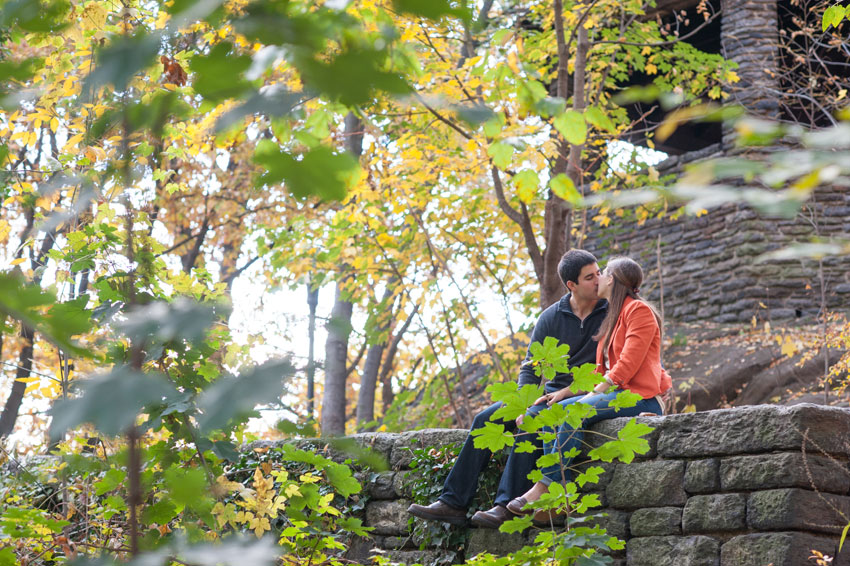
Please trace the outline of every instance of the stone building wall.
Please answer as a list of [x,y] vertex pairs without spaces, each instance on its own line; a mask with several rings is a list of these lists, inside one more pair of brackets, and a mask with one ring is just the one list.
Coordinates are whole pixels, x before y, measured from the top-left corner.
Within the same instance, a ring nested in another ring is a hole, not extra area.
[[[642,226],[630,221],[619,227],[616,220],[607,228],[595,227],[581,245],[603,259],[619,254],[631,256],[645,269],[646,281],[642,287],[645,296],[659,303],[663,283],[665,315],[681,321],[708,320],[718,322],[750,321],[754,315],[761,320],[784,319],[816,314],[820,307],[820,283],[818,262],[810,259],[777,260],[757,263],[758,256],[796,242],[808,242],[814,236],[844,238],[850,231],[850,194],[842,188],[826,188],[818,191],[802,213],[790,219],[764,217],[742,204],[723,205],[699,217],[683,216],[675,220],[664,218],[647,220]],[[830,309],[846,309],[850,304],[850,256],[825,258],[823,264],[827,304]]]
[[[795,242],[808,242],[815,236],[844,238],[850,231],[850,194],[845,187],[826,187],[818,190],[803,212],[793,219],[761,217],[744,205],[732,204],[713,209],[699,217],[652,219],[641,225],[631,221],[614,219],[609,227],[591,226],[584,241],[577,244],[603,258],[616,254],[626,254],[639,261],[647,272],[648,280],[644,287],[650,300],[660,301],[663,281],[665,315],[681,321],[707,320],[721,322],[782,319],[819,313],[821,288],[817,262],[793,260],[756,263],[757,256]],[[730,95],[729,102],[741,105],[751,114],[770,119],[779,118],[779,99],[783,94],[777,77],[779,25],[777,15],[777,0],[721,0],[720,42],[723,56],[738,64],[739,81],[724,87]],[[829,308],[847,309],[850,305],[850,258],[828,258],[824,261],[825,289]],[[662,174],[676,174],[684,163],[708,157],[721,157],[734,151],[734,133],[726,128],[721,141],[697,151],[673,156],[658,167]],[[657,268],[659,247],[661,270]],[[678,154],[675,147],[665,150]]]
[[[815,563],[808,559],[813,549],[834,557],[833,566],[850,564],[850,548],[837,555],[839,536],[850,515],[850,470],[849,466],[850,410],[800,405],[793,407],[762,406],[638,419],[656,428],[649,438],[651,450],[631,464],[605,464],[606,471],[592,490],[598,493],[608,515],[603,521],[609,532],[626,541],[626,550],[614,555],[614,566],[801,566]],[[412,448],[440,446],[465,439],[466,430],[426,430],[400,434],[369,433],[354,436],[359,442],[386,456],[392,468],[376,475],[363,472],[365,500],[365,523],[375,529],[372,538],[355,541],[347,557],[364,563],[377,551],[393,560],[431,564],[459,561],[485,551],[498,554],[509,552],[532,540],[539,530],[510,535],[487,529],[460,529],[463,541],[455,548],[422,547],[409,532],[407,508],[414,483],[430,481],[422,475],[408,473]],[[615,435],[628,419],[614,419],[592,427],[598,434]]]

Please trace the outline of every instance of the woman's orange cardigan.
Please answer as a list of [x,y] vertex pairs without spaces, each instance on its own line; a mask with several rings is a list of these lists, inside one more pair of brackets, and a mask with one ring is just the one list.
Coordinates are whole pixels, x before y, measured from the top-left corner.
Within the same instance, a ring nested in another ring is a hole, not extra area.
[[[661,337],[659,325],[650,307],[641,301],[626,297],[618,319],[615,325],[608,348],[609,378],[621,389],[627,389],[647,399],[664,393],[673,385],[668,373],[662,368],[660,355]],[[603,355],[603,345],[601,341],[597,348],[597,372],[605,374]]]

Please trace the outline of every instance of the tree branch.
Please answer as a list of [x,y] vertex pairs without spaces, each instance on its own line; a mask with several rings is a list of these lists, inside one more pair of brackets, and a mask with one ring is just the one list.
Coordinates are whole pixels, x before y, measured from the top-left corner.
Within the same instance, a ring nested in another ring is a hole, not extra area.
[[542,280],[543,274],[543,257],[536,239],[536,236],[525,204],[521,202],[521,212],[514,209],[506,199],[502,182],[497,167],[491,167],[491,173],[498,202],[501,209],[507,216],[519,226],[523,235],[526,245],[527,250],[531,259],[538,280]]

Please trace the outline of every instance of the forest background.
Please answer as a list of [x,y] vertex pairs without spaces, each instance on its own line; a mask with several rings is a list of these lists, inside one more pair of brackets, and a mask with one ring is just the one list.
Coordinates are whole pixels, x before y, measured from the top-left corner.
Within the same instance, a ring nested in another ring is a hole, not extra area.
[[[244,428],[259,404],[284,415],[275,434],[336,436],[357,430],[400,430],[417,425],[469,424],[471,414],[460,371],[476,355],[489,369],[485,382],[513,382],[533,317],[562,295],[556,262],[591,226],[703,211],[692,181],[665,187],[641,150],[615,156],[621,140],[665,138],[684,119],[735,119],[743,110],[720,106],[737,77],[734,64],[687,44],[687,35],[718,17],[709,1],[698,4],[698,22],[638,2],[463,2],[411,0],[313,3],[295,1],[43,2],[16,0],[2,6],[2,113],[2,313],[3,407],[0,436],[27,440],[3,448],[9,466],[52,450],[60,489],[49,496],[17,486],[6,490],[2,560],[61,560],[104,549],[131,556],[180,530],[199,540],[223,530],[269,531],[287,500],[297,499],[321,521],[335,520],[334,496],[354,494],[350,471],[318,456],[289,455],[311,469],[298,477],[259,466],[241,488],[222,474],[240,443],[255,437]],[[257,366],[268,336],[249,321],[237,340],[230,325],[234,294],[280,289],[297,289],[308,305],[307,348]],[[798,208],[818,185],[845,176],[847,164],[830,153],[847,139],[840,123],[819,139],[795,128],[743,120],[737,128],[745,143],[795,137],[826,154],[769,186],[735,195],[758,206],[764,193]],[[339,543],[332,537],[308,535],[306,520],[295,515],[276,533],[281,549],[331,552]],[[668,116],[648,129],[625,110],[636,99],[660,104]],[[744,159],[698,177],[704,187],[732,174],[761,183],[759,168],[735,169]],[[316,317],[319,288],[335,292],[328,320]],[[793,253],[843,253],[844,242],[818,243]],[[315,354],[316,325],[327,328],[323,357]],[[95,495],[103,499],[81,519],[78,502]],[[823,29],[844,25],[833,7]],[[343,515],[340,527],[359,533],[357,520]],[[86,522],[85,536],[70,534],[69,523]],[[243,495],[239,512],[222,493]],[[320,476],[332,489],[310,491]],[[625,90],[640,75],[642,88]]]

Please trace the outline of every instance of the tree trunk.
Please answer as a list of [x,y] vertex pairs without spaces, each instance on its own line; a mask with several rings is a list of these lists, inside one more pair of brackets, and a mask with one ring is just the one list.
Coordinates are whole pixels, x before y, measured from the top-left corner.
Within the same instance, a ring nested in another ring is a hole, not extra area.
[[[367,423],[374,421],[374,411],[375,395],[382,359],[388,343],[388,339],[370,346],[366,358],[360,380],[360,386],[356,411],[356,421],[359,428]],[[392,277],[388,282],[383,298],[378,308],[379,315],[385,311],[384,307],[388,306],[393,294],[392,288],[396,282]],[[383,323],[379,323],[375,329],[375,333],[379,335],[386,333],[389,329],[392,319],[388,317]]]
[[[540,284],[540,303],[542,310],[559,300],[565,289],[556,270],[561,257],[572,245],[572,207],[565,201],[550,191],[544,212],[544,236],[546,244],[543,265],[543,278]],[[585,107],[585,87],[589,42],[587,28],[580,23],[575,33],[577,39],[573,75],[572,108],[582,114]],[[559,154],[551,173],[553,177],[564,172],[577,188],[583,185],[582,172],[582,157],[583,145],[570,144],[559,136]],[[563,6],[561,0],[554,0],[554,20],[558,50],[557,95],[566,99],[568,87],[568,47],[566,41],[563,17]]]
[[313,287],[312,280],[307,283],[308,291],[308,304],[309,308],[308,331],[308,352],[307,375],[307,407],[308,419],[314,420],[315,385],[315,358],[314,353],[316,312],[318,300],[319,287]]
[[322,434],[327,436],[344,434],[345,430],[346,400],[346,381],[347,373],[346,368],[348,341],[351,330],[352,303],[346,300],[341,288],[343,282],[338,282],[336,286],[335,300],[330,319],[327,325],[327,337],[325,349],[325,373],[321,423]]
[[358,429],[367,423],[374,421],[374,405],[378,374],[386,345],[385,342],[370,346],[366,358],[363,371],[361,375],[360,386],[356,411],[356,417]]
[[[325,350],[325,378],[321,416],[322,435],[342,435],[345,431],[346,407],[347,353],[349,335],[352,327],[351,323],[353,304],[347,300],[342,288],[348,266],[343,265],[336,286],[334,304],[327,327],[328,331]],[[360,119],[354,113],[349,112],[344,119],[345,131],[345,148],[358,159],[362,153],[363,132]]]
[[[19,380],[30,377],[33,364],[33,348],[35,332],[22,322],[21,329],[22,347],[17,366],[16,377],[9,396],[0,415],[0,438],[4,438],[13,432],[27,384]],[[55,243],[58,232],[55,227],[47,233],[33,262],[35,268],[44,267],[46,256]],[[37,287],[41,284],[42,275],[35,275],[31,284]],[[28,218],[28,223],[24,231],[23,236],[27,237],[32,228]],[[22,253],[23,247],[20,248],[18,256]],[[26,241],[22,236],[22,241]]]
[[21,333],[22,345],[17,366],[15,382],[13,382],[11,391],[0,417],[0,438],[5,438],[13,432],[15,424],[27,385],[27,383],[19,380],[30,377],[32,366],[34,334],[33,330],[27,326],[22,324]]

